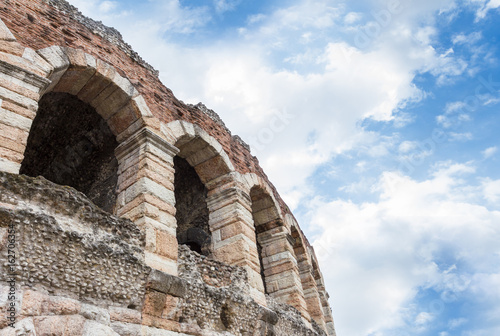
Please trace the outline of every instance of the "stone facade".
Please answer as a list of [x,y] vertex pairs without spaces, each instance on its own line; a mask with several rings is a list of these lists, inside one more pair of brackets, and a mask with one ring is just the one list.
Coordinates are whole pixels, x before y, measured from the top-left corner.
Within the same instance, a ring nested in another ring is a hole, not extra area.
[[0,283],[0,335],[335,335],[328,297],[315,254],[291,213],[242,140],[232,135],[217,115],[203,105],[184,105],[159,81],[157,72],[147,64],[124,42],[117,31],[85,17],[63,0],[1,0],[0,15],[0,265],[2,269]]

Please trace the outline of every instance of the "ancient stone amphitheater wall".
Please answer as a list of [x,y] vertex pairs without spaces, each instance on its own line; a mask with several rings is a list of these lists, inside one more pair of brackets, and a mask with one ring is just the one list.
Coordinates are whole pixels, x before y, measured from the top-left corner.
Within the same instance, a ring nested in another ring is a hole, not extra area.
[[158,74],[125,43],[117,31],[85,17],[63,0],[0,0],[0,259],[2,270],[0,281],[0,335],[335,335],[333,321],[324,282],[313,250],[289,210],[243,141],[230,133],[218,116],[201,104],[195,106],[183,104],[158,80]]

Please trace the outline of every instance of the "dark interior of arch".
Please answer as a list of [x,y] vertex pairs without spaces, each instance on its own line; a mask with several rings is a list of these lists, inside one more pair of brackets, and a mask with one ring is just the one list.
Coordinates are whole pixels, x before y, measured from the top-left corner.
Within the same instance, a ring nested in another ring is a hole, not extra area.
[[[256,238],[258,255],[259,257],[260,273],[262,280],[264,288],[264,292],[265,294],[269,294],[266,283],[265,278],[265,276],[263,264],[263,250],[262,246],[259,241],[258,237],[257,236]],[[255,234],[258,236],[257,233]]]
[[252,214],[255,226],[255,230],[257,246],[257,250],[259,258],[260,272],[261,277],[263,282],[265,294],[269,294],[266,283],[265,278],[264,266],[263,261],[263,248],[261,242],[261,237],[267,230],[266,225],[257,222],[254,215],[256,213],[255,204],[264,198],[269,197],[262,189],[258,188],[252,188],[250,195],[252,202]]
[[295,227],[296,226],[291,226],[291,236],[294,243],[293,246],[294,252],[297,260],[299,261],[299,257],[306,252],[301,241],[299,232],[298,231]]
[[98,114],[94,108],[70,94],[52,92],[43,96],[39,103],[39,108],[29,135],[24,159],[19,173],[35,177],[40,175],[55,183],[70,186],[85,194],[92,202],[106,211],[112,212],[116,201],[117,170],[118,165],[114,152],[117,145],[117,141],[103,118]]
[[321,278],[321,274],[319,270],[319,267],[316,260],[313,257],[312,259],[312,273],[315,280],[320,280]]
[[190,247],[190,249],[204,255],[208,255],[212,252],[210,250],[211,236],[208,221],[209,217],[209,213],[207,205],[207,189],[200,179],[194,168],[183,158],[176,156],[174,159],[174,164],[175,174],[174,181],[176,205],[177,239],[179,244],[184,244]]

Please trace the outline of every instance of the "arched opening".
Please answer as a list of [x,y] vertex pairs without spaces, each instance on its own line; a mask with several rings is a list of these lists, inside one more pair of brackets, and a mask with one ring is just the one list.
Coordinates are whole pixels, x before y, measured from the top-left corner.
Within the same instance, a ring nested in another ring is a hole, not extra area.
[[309,286],[305,277],[306,274],[310,274],[311,270],[310,264],[308,258],[302,235],[296,227],[292,225],[291,228],[291,235],[293,242],[293,247],[294,253],[296,258],[301,280],[302,286],[305,291]]
[[266,247],[270,245],[273,239],[273,229],[281,225],[278,220],[279,216],[275,204],[269,194],[263,189],[259,187],[255,187],[251,189],[250,195],[252,203],[252,214],[255,226],[256,240],[259,259],[260,272],[264,286],[265,294],[271,294],[268,277],[270,274],[271,264],[272,262],[269,257]]
[[298,264],[300,276],[308,311],[311,317],[321,328],[325,330],[325,324],[322,306],[316,282],[316,274],[320,275],[317,263],[311,254],[307,249],[308,242],[304,240],[303,234],[299,229],[292,225],[291,230],[291,234],[294,241],[294,250]]
[[305,256],[305,251],[301,238],[300,234],[296,228],[296,227],[292,225],[291,228],[291,234],[293,241],[293,247],[296,258],[299,265],[300,267],[300,262],[304,260]]
[[292,225],[291,228],[291,235],[293,242],[293,248],[297,263],[302,286],[304,291],[304,295],[306,295],[309,288],[310,290],[311,285],[309,282],[309,276],[311,272],[310,265],[307,254],[302,235],[296,227]]
[[70,186],[85,194],[92,202],[106,211],[112,213],[116,202],[116,196],[115,192],[118,178],[117,174],[118,164],[114,154],[114,150],[118,144],[115,137],[105,121],[92,106],[67,93],[53,92],[44,95],[39,102],[39,108],[31,128],[23,161],[21,165],[20,173],[35,177],[40,175],[55,183]]
[[209,213],[207,203],[207,189],[200,179],[194,168],[184,159],[178,156],[174,156],[174,167],[175,171],[174,182],[176,203],[177,239],[179,244],[185,244],[192,250],[203,255],[210,255],[211,238],[209,226]]

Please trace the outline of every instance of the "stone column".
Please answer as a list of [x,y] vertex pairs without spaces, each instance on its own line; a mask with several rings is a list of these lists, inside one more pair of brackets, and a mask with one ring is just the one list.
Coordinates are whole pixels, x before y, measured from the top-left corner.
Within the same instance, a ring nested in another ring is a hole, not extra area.
[[[4,23],[0,19],[0,171],[19,173],[25,150],[30,129],[38,108],[38,100],[41,93],[51,83],[46,77],[52,70],[51,66],[40,57],[31,49],[26,49],[19,44]],[[35,57],[37,62],[33,62]]]
[[308,311],[311,317],[322,329],[326,331],[326,327],[325,320],[323,313],[323,308],[317,286],[314,278],[312,272],[312,265],[310,265],[307,259],[299,261],[299,267],[301,280],[304,293],[305,300],[307,304]]
[[335,331],[333,318],[330,306],[329,305],[328,300],[329,296],[324,287],[324,285],[322,279],[321,280],[321,285],[318,285],[318,288],[321,301],[324,318],[326,326],[326,330],[328,335],[335,335]]
[[208,191],[207,203],[209,210],[209,220],[210,230],[212,231],[213,253],[216,260],[232,265],[240,266],[246,269],[248,273],[251,295],[258,303],[265,306],[266,304],[262,279],[260,273],[260,269],[255,232],[252,216],[251,207],[251,201],[249,195],[243,191],[233,180],[230,175],[212,181],[207,184]]
[[310,316],[307,310],[307,305],[305,300],[298,268],[293,249],[293,239],[288,233],[286,229],[282,224],[258,234],[258,239],[263,249],[263,256],[262,260],[263,264],[266,287],[269,294],[279,302],[291,305],[297,309],[309,323],[310,321]]
[[178,245],[176,237],[176,230],[174,184],[174,173],[173,158],[179,150],[147,128],[142,128],[118,146],[115,152],[119,164],[118,179],[117,215],[128,218],[140,226],[146,235],[146,263],[151,267],[173,275],[177,275],[177,261]]

